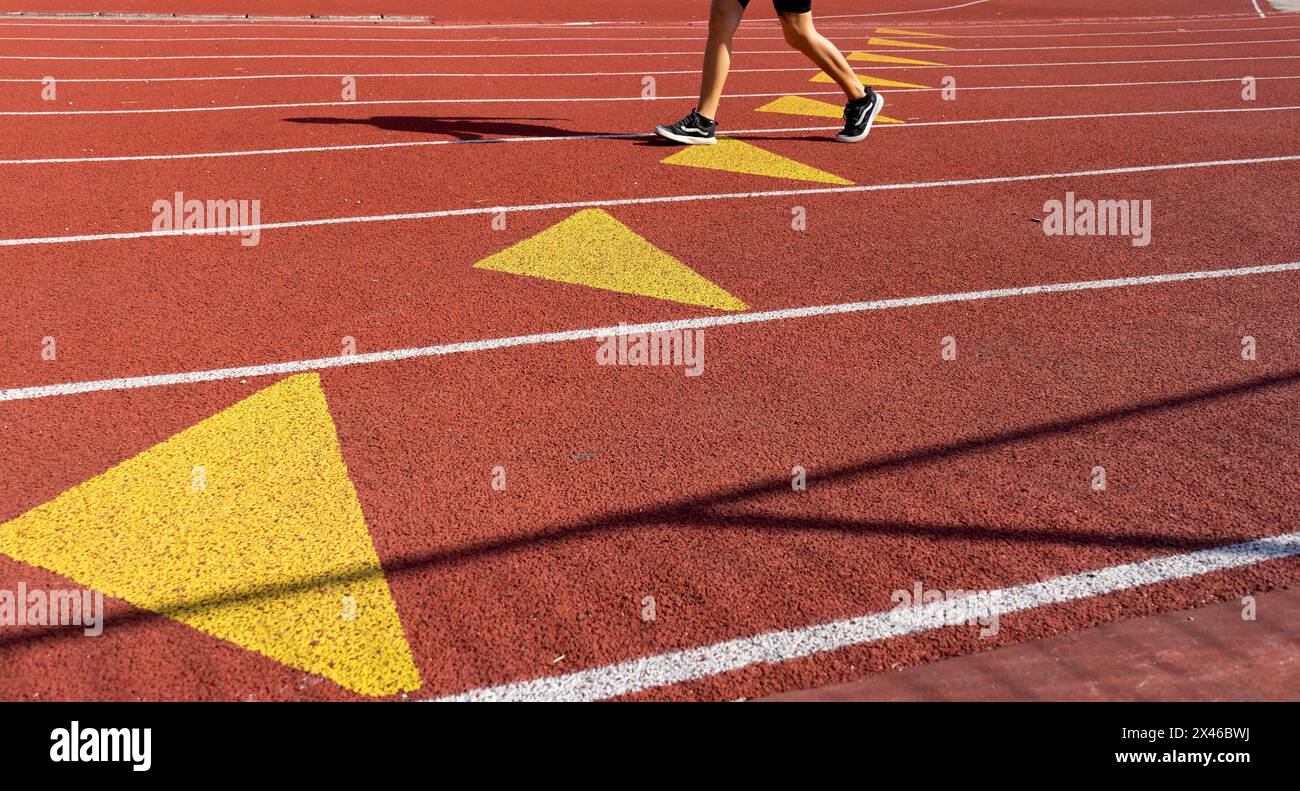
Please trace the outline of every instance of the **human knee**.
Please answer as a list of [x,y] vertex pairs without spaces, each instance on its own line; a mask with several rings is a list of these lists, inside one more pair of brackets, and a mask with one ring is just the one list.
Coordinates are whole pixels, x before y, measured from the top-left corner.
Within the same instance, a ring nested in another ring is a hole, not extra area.
[[806,50],[810,48],[815,31],[810,23],[799,20],[788,15],[781,15],[781,22],[785,41],[792,47],[799,50]]
[[743,12],[743,8],[734,0],[715,0],[711,4],[709,26],[715,29],[733,27]]

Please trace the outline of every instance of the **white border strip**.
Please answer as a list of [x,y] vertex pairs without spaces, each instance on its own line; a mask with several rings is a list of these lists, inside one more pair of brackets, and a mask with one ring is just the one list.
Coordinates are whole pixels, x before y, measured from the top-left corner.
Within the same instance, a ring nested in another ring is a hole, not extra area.
[[274,376],[341,367],[580,340],[620,335],[686,330],[893,309],[1038,295],[1262,275],[1300,271],[1300,261],[1277,264],[1049,284],[834,304],[712,316],[641,324],[578,329],[349,355],[219,369],[14,388],[0,390],[0,401],[25,400],[106,391],[113,391],[266,376]]
[[[464,702],[540,701],[591,701],[613,698],[738,670],[761,663],[775,663],[965,623],[970,615],[941,601],[920,607],[887,611],[795,629],[775,631],[686,650],[667,653],[561,675],[472,690],[436,699]],[[1300,531],[1214,548],[1076,573],[993,591],[989,598],[989,614],[1005,615],[1132,589],[1300,555]]]
[[853,193],[997,184],[1095,176],[1114,175],[1299,161],[1300,155],[1277,156],[1134,166],[1077,171],[924,182],[914,182],[780,190],[601,199],[506,206],[488,206],[379,215],[368,215],[262,223],[229,227],[116,232],[48,237],[31,237],[0,239],[0,247],[189,236],[230,236],[258,231],[362,223],[416,220],[516,212],[695,202],[704,201]]

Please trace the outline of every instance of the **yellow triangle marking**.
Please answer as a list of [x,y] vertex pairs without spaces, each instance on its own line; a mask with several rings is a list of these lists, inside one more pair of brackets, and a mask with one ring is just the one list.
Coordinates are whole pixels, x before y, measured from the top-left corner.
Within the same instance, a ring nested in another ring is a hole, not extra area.
[[910,31],[891,28],[882,28],[877,28],[875,32],[890,35],[912,36],[925,37],[949,37],[943,34]]
[[945,64],[935,62],[874,53],[854,52],[846,56],[849,61],[864,61],[897,64],[921,65],[930,66],[941,66]]
[[908,41],[872,37],[868,39],[867,46],[889,46],[909,48],[935,49],[946,50],[951,48],[945,46]]
[[292,376],[249,397],[0,526],[0,551],[22,562],[38,566],[309,673],[321,675],[364,695],[386,695],[420,688],[421,681],[340,450],[317,373]]
[[543,231],[475,264],[476,268],[532,276],[560,282],[731,311],[746,310],[748,306],[667,253],[653,245],[603,210],[586,209]]
[[[843,117],[843,107],[822,101],[804,97],[794,96],[784,96],[757,108],[757,112],[765,112],[817,117],[838,118]],[[875,122],[892,123],[906,123],[903,121],[879,115]]]
[[852,182],[830,173],[793,160],[739,140],[720,137],[716,145],[706,146],[701,145],[689,146],[664,159],[662,163],[789,179],[846,185]]
[[[868,75],[856,74],[862,84],[877,87],[888,87],[907,88],[928,89],[928,86],[873,77]],[[835,82],[832,78],[824,72],[819,72],[811,78],[810,82],[827,83]]]

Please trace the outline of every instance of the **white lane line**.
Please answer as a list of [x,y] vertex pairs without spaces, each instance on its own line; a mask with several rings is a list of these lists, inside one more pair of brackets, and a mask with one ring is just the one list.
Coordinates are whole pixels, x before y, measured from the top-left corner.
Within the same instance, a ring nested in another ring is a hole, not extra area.
[[1260,18],[1266,18],[1264,13],[1259,4],[1256,0],[1251,0],[1253,8]]
[[[881,612],[799,628],[781,630],[564,674],[476,689],[436,699],[442,701],[589,701],[607,699],[721,674],[761,663],[775,663],[967,623],[971,615],[942,602],[919,607]],[[992,591],[986,614],[1000,616],[1217,572],[1300,555],[1300,533],[1288,533],[1235,544],[1086,571]]]
[[[399,72],[363,73],[354,72],[241,75],[214,75],[161,77],[59,78],[59,83],[114,83],[247,80],[266,79],[367,78],[527,78],[631,76],[689,74],[698,76],[699,68],[670,70],[659,69],[626,71],[547,72]],[[1088,66],[1204,63],[1300,59],[1300,55],[1267,55],[1260,56],[1092,61],[973,64],[903,65],[873,65],[870,71],[978,68],[1027,68],[1069,66]],[[729,73],[809,72],[809,66],[794,67],[732,68]],[[0,78],[0,83],[26,83],[41,82],[44,77],[34,78]]]
[[[46,111],[0,111],[0,116],[129,116],[133,114],[172,113],[205,113],[223,111],[243,111],[247,109],[273,109],[299,107],[357,107],[363,105],[418,104],[582,104],[594,101],[679,101],[696,98],[693,94],[677,96],[561,96],[554,98],[398,99],[366,99],[346,101],[277,101],[267,104],[226,104],[203,107],[148,107],[89,109],[50,109]],[[1216,77],[1205,79],[1150,79],[1133,82],[1095,82],[1081,83],[1059,82],[1046,85],[1016,85],[962,86],[962,91],[1000,91],[1055,90],[1059,88],[1102,88],[1177,85],[1208,85],[1219,82],[1230,82],[1240,86],[1241,77]],[[843,91],[775,91],[764,94],[724,94],[722,99],[763,99],[772,96],[841,96]],[[937,86],[930,88],[887,88],[882,94],[931,94],[945,89]],[[1256,77],[1257,81],[1268,79],[1300,79],[1300,75],[1278,75],[1278,77]]]
[[[214,36],[161,38],[143,37],[2,36],[0,40],[14,41],[65,42],[139,42],[160,43],[183,42],[260,42],[307,41],[314,42],[433,43],[497,44],[517,42],[673,41],[704,42],[707,37],[702,30],[697,36],[545,36],[525,37],[453,38],[343,37],[284,36]],[[968,35],[960,34],[943,34],[947,39],[981,39],[1064,38],[1144,35],[1181,35],[1224,32],[1250,32],[1298,29],[1292,25],[1258,25],[1249,27],[1073,33],[1001,34]],[[781,36],[738,36],[732,41],[783,41]],[[848,35],[837,33],[834,40],[846,40],[870,39],[874,34]],[[890,34],[888,38],[899,39],[916,38],[915,34]]]
[[[649,51],[534,53],[439,53],[425,54],[403,53],[300,53],[112,56],[0,55],[0,60],[35,61],[149,61],[319,59],[511,59],[555,58],[699,56],[698,50],[680,51]],[[1180,48],[1300,42],[1300,38],[1221,41],[1209,42],[1066,45],[1029,47],[1002,47],[952,48],[930,54],[936,55],[952,52],[1022,52],[1084,49],[1151,48]],[[737,50],[734,55],[803,55],[798,51],[789,47],[775,50]],[[899,48],[857,50],[862,52],[875,53],[900,54]]]
[[0,389],[0,401],[26,400],[97,392],[156,387],[287,374],[343,367],[599,338],[611,336],[707,328],[943,304],[980,301],[1025,296],[1123,288],[1204,280],[1244,277],[1300,271],[1299,262],[1037,285],[771,310],[610,327],[587,328],[357,354],[218,369]]
[[[692,35],[571,35],[493,36],[486,38],[430,38],[426,36],[403,38],[396,36],[230,35],[176,36],[157,38],[143,36],[2,35],[0,39],[6,42],[136,42],[159,43],[182,42],[317,42],[384,43],[499,44],[515,42],[702,42],[707,38],[705,30],[699,28],[699,33]],[[1064,39],[1135,35],[1186,35],[1212,33],[1254,33],[1261,30],[1296,30],[1296,25],[1250,25],[1243,27],[1181,27],[1169,30],[1130,30],[1096,31],[1089,33],[989,33],[977,34],[943,33],[945,39]],[[734,42],[784,42],[784,35],[737,35]],[[877,34],[848,34],[848,27],[841,27],[835,37],[836,41],[880,38]],[[888,34],[891,39],[912,39],[925,34],[910,33],[906,34]]]
[[[234,37],[220,36],[151,38],[145,37],[0,36],[2,41],[75,42],[136,42],[159,43],[190,42],[303,42],[435,43],[498,44],[516,42],[561,42],[584,43],[596,41],[680,41],[703,42],[708,38],[703,32],[697,36],[563,36],[527,37],[452,38],[349,37],[275,36],[242,36]],[[784,37],[772,36],[734,36],[732,41],[781,41]],[[1286,29],[1285,25],[1263,27],[1226,29],[1221,32],[1235,32]],[[839,37],[841,39],[870,39],[872,34]],[[1147,31],[1154,34],[1161,31]],[[1100,33],[1091,35],[1111,35]]]
[[402,221],[516,212],[689,202],[883,191],[981,185],[1098,176],[1300,161],[1300,155],[1278,156],[1149,165],[1053,173],[938,181],[726,193],[699,194],[577,201],[490,207],[481,207],[376,215],[367,215],[251,224],[222,228],[176,229],[0,239],[0,246],[19,246],[187,236],[235,235],[270,230],[364,223]]
[[[1290,25],[1256,25],[1247,27],[1184,29],[1132,31],[1081,32],[1069,33],[1025,33],[1003,34],[975,34],[943,33],[943,37],[953,39],[981,39],[1062,38],[1123,36],[1144,35],[1180,35],[1225,32],[1247,32],[1281,30],[1289,30],[1297,27]],[[916,37],[915,35],[889,34],[887,38],[905,40]],[[837,34],[836,39],[848,37]],[[782,40],[778,37],[770,37],[774,40]]]
[[[187,28],[214,29],[232,28],[261,30],[281,28],[312,30],[325,29],[399,30],[428,29],[430,25],[400,24],[389,25],[377,24],[339,24],[282,22],[270,23],[254,21],[196,23],[192,22],[162,23],[23,21],[0,18],[0,27],[96,28],[101,29],[163,28],[174,30]],[[436,25],[438,31],[490,29],[569,29],[579,33],[592,28],[639,30],[696,27],[695,23],[582,22],[559,23],[509,23],[482,25]],[[1234,21],[1242,15],[1221,15],[1208,17],[1194,17],[1184,20],[1190,23]],[[1175,22],[1180,20],[1166,19],[1160,21]],[[1134,22],[1134,24],[1145,24],[1149,22]],[[748,24],[758,23],[752,19]]]
[[[395,20],[388,24],[379,22],[349,22],[342,20],[296,20],[238,19],[216,20],[179,19],[163,21],[125,21],[102,18],[96,20],[76,21],[49,16],[27,15],[23,18],[0,11],[0,26],[19,27],[45,27],[66,28],[89,27],[104,29],[129,28],[160,28],[173,29],[196,28],[218,29],[223,28],[256,29],[286,28],[311,29],[419,30],[434,27],[428,23],[414,23]],[[547,29],[571,29],[578,31],[597,26],[605,28],[633,28],[674,27],[691,23],[681,22],[647,23],[628,21],[575,21],[571,22],[528,22],[470,25],[436,25],[437,30],[538,28]],[[1208,17],[1227,19],[1242,15],[1201,15],[1189,18],[1189,21],[1203,21]]]
[[[467,139],[448,139],[381,143],[214,152],[77,157],[0,160],[0,165],[79,164],[90,163],[148,161],[317,153],[434,146],[581,141],[585,140],[654,138],[655,134],[634,132]],[[1287,111],[1300,110],[1300,105],[1236,108],[1223,108],[1158,111],[1140,111],[1069,115],[924,121],[881,125],[882,129],[920,128],[1008,123],[1021,123],[1112,118]],[[808,126],[732,130],[727,134],[738,137],[759,134],[788,134],[839,130],[841,126]]]
[[[0,111],[0,116],[64,116],[183,113],[314,107],[385,105],[469,104],[591,103],[614,102],[680,101],[698,98],[694,95],[658,95],[650,97],[634,96],[591,97],[531,97],[404,99],[266,103],[262,104],[158,108],[118,108],[40,111]],[[1241,84],[1241,77],[1178,80],[1089,83],[1024,84],[993,86],[962,86],[963,91],[999,90],[1066,89],[1228,83]],[[724,94],[723,99],[830,95],[843,96],[840,90],[826,91],[809,91]],[[892,88],[877,91],[883,93],[906,93],[939,92],[945,89],[937,86],[932,88]],[[1300,75],[1257,77],[1258,81],[1300,79]]]
[[981,4],[990,0],[970,0],[969,2],[937,8],[919,9],[908,11],[879,12],[852,14],[830,15],[819,15],[818,20],[831,19],[893,16],[928,13],[959,9]]
[[270,230],[365,223],[402,221],[495,214],[502,212],[519,212],[761,198],[850,193],[983,185],[1100,176],[1300,161],[1300,155],[1277,156],[1136,166],[1079,171],[955,180],[726,193],[698,194],[576,201],[506,206],[492,206],[377,215],[368,215],[274,222],[225,227],[96,233],[48,237],[29,237],[0,239],[0,246],[8,247],[189,236],[235,235]]
[[[696,95],[642,97],[638,96],[552,98],[547,97],[517,98],[454,98],[366,100],[278,103],[239,105],[160,108],[123,108],[80,110],[36,111],[0,111],[0,116],[36,116],[146,114],[254,110],[290,108],[376,105],[478,104],[579,103],[602,102],[637,102],[696,99]],[[843,95],[842,91],[779,92],[726,94],[722,98],[760,98],[786,96]],[[1240,78],[1231,78],[1223,81],[1240,82]],[[938,91],[942,88],[937,88],[927,90]]]
[[76,22],[88,18],[110,22],[156,21],[177,22],[309,23],[322,22],[357,23],[363,24],[382,22],[395,25],[424,26],[434,24],[434,18],[426,16],[373,14],[363,15],[317,15],[269,14],[250,15],[238,13],[177,13],[74,11],[18,11],[0,11],[0,18],[13,19],[35,19]]

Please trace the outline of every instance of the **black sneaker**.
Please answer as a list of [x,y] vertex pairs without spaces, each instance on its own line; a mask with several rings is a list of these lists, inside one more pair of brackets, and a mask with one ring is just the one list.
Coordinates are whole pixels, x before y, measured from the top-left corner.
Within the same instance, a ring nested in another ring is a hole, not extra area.
[[715,134],[717,123],[701,115],[693,109],[690,114],[671,126],[657,126],[655,132],[660,136],[678,143],[690,145],[711,145],[717,142]]
[[867,88],[867,93],[862,99],[850,101],[846,106],[844,112],[845,126],[842,132],[837,135],[835,139],[840,142],[853,143],[859,142],[868,136],[870,129],[884,104],[884,97]]

